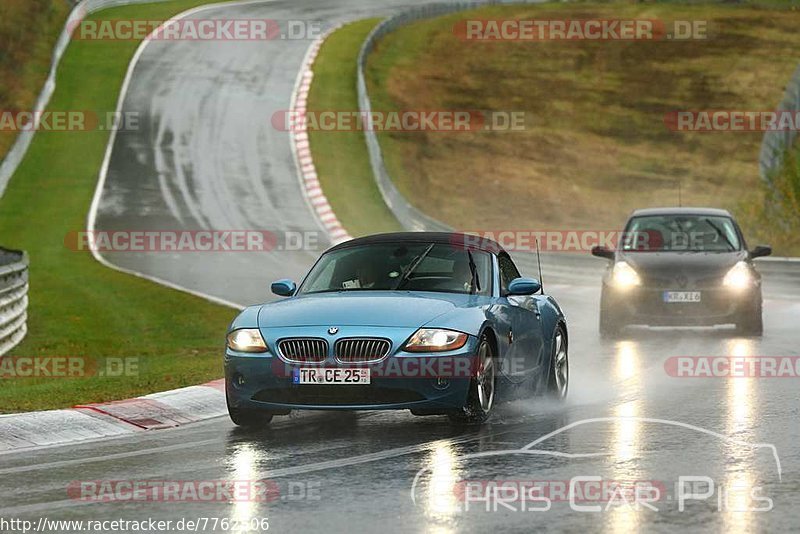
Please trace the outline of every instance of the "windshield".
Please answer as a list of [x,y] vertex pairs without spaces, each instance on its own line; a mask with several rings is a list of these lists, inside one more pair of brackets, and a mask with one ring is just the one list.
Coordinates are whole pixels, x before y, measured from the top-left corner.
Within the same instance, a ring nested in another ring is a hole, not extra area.
[[333,251],[324,255],[312,269],[298,292],[302,294],[339,291],[398,290],[431,291],[488,295],[491,290],[491,259],[489,253],[478,251],[468,251],[461,247],[423,242],[419,243],[383,243],[350,247]]
[[656,216],[639,216],[631,219],[623,237],[622,250],[636,252],[678,251],[683,252],[727,252],[741,250],[739,235],[733,222],[729,217],[698,215],[660,215]]

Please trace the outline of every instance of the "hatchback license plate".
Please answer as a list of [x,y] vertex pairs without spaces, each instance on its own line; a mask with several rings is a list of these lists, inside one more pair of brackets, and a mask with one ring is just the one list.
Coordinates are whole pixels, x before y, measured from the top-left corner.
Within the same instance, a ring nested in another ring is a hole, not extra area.
[[345,385],[360,384],[370,384],[370,368],[297,368],[293,370],[293,384],[300,384]]
[[694,303],[701,302],[701,292],[697,291],[665,291],[663,294],[663,300],[667,303]]

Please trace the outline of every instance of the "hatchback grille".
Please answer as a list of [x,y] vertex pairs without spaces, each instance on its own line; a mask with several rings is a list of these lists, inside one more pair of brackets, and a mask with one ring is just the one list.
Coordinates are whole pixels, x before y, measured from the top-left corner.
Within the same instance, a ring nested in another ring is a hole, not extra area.
[[280,355],[287,360],[297,362],[322,362],[326,360],[328,351],[328,344],[326,340],[318,338],[291,338],[282,340],[278,344]]
[[342,362],[366,362],[379,360],[386,356],[389,352],[391,347],[391,341],[380,338],[345,338],[336,342],[335,348],[336,358]]

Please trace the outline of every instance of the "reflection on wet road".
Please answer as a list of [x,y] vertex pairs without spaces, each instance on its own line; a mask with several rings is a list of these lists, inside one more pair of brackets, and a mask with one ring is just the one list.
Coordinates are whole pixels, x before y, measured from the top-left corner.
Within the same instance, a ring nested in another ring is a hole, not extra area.
[[[799,379],[675,378],[664,367],[668,358],[679,356],[798,356],[797,301],[773,297],[797,288],[773,287],[765,305],[765,338],[739,339],[729,330],[638,329],[616,342],[601,341],[597,333],[599,278],[590,285],[553,285],[546,271],[546,287],[562,303],[570,324],[571,395],[563,406],[534,399],[500,406],[490,423],[480,428],[455,428],[443,417],[416,418],[407,413],[314,414],[279,418],[263,432],[242,431],[223,418],[181,428],[67,447],[0,455],[0,517],[71,519],[229,519],[222,531],[247,532],[264,517],[275,532],[417,532],[579,530],[637,531],[714,530],[730,532],[790,530],[800,523],[800,424]],[[98,214],[98,229],[265,229],[300,233],[317,229],[297,182],[286,133],[269,129],[268,116],[286,107],[307,42],[273,41],[246,44],[158,43],[149,47],[135,73],[124,108],[153,119],[138,132],[121,133],[112,155],[104,201]],[[249,254],[143,254],[116,258],[117,264],[237,302],[259,302],[272,278],[301,276],[319,251],[300,250]],[[178,497],[117,495],[118,502],[98,502],[66,492],[82,481],[143,481],[173,481],[191,489],[204,482],[239,481],[259,487],[246,498],[204,498],[181,492]],[[215,14],[229,18],[313,18],[327,23],[376,14],[376,6],[352,0],[321,2],[299,1],[252,4]],[[611,501],[606,493],[595,494],[590,481],[575,483],[584,498],[572,503],[564,486],[580,477],[599,477],[627,488],[638,480],[660,491],[646,506]],[[480,492],[507,482],[519,495]],[[532,495],[518,490],[525,482],[537,482],[543,490]],[[780,460],[781,478],[772,450],[758,444],[774,444]],[[552,433],[525,454],[518,449]],[[385,0],[382,7],[421,2]],[[680,477],[694,477],[693,483],[675,487]],[[765,498],[771,499],[772,511],[760,512]],[[574,507],[601,506],[599,512]]]
[[[271,427],[259,432],[243,431],[224,418],[184,428],[66,448],[0,456],[2,516],[81,518],[117,517],[135,518],[227,517],[241,520],[267,517],[274,531],[350,531],[357,525],[365,530],[439,532],[545,528],[567,530],[606,528],[611,531],[712,529],[737,532],[786,529],[798,519],[795,493],[800,483],[798,471],[797,379],[672,378],[663,365],[671,355],[786,355],[794,320],[791,301],[770,300],[766,336],[761,340],[738,338],[726,330],[641,330],[617,342],[601,342],[596,332],[597,288],[576,286],[553,288],[570,318],[572,377],[570,400],[562,407],[535,399],[502,405],[491,422],[483,428],[456,428],[443,417],[416,418],[407,413],[316,413],[276,419]],[[165,502],[158,500],[106,503],[86,502],[66,496],[67,485],[80,480],[269,481],[270,492],[265,496],[224,502]],[[615,497],[608,484],[630,489],[637,480],[659,490],[657,498]],[[595,475],[605,481],[606,493],[592,494],[592,482],[575,483],[576,503],[569,499],[568,482]],[[553,432],[528,454],[510,453]],[[575,506],[601,506],[601,512],[575,511]],[[537,484],[541,491],[524,493],[525,484]],[[781,472],[771,449],[760,444],[775,444]],[[694,477],[681,486],[678,477]],[[772,511],[755,511],[771,503]]]

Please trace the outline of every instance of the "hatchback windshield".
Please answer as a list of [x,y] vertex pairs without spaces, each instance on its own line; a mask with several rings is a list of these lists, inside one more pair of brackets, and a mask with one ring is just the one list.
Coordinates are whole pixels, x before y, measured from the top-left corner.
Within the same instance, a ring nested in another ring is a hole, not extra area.
[[740,238],[733,222],[728,216],[681,215],[636,216],[631,219],[624,235],[622,248],[626,251],[645,252],[673,251],[688,252],[725,252],[741,250]]
[[489,253],[478,251],[468,251],[461,247],[421,242],[417,243],[383,243],[350,247],[333,251],[324,255],[313,268],[298,293],[378,290],[403,290],[469,293],[488,295],[491,290],[491,262]]

